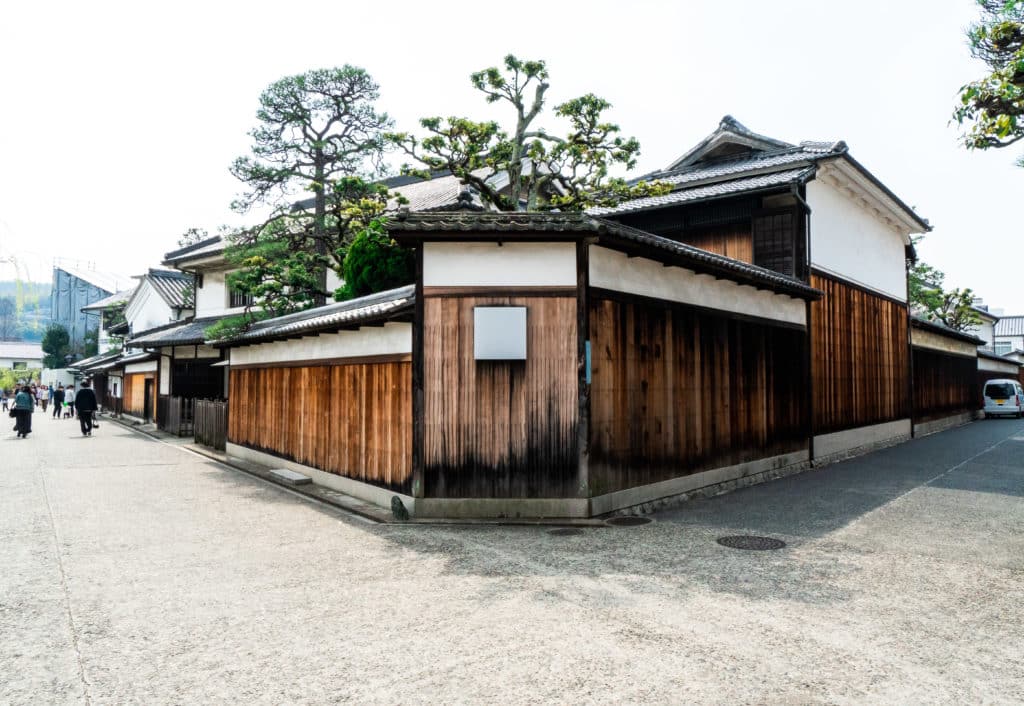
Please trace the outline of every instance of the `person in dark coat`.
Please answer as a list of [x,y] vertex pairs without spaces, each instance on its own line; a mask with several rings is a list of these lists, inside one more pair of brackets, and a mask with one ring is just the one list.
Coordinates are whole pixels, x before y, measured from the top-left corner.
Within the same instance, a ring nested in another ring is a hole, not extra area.
[[65,391],[63,385],[59,384],[53,395],[53,418],[59,419],[63,409],[65,400]]
[[83,436],[91,436],[93,425],[93,414],[98,408],[95,392],[91,389],[90,382],[87,380],[82,382],[81,386],[74,399],[74,407],[79,418],[81,429]]
[[30,387],[26,386],[19,391],[15,397],[14,409],[16,418],[15,430],[19,438],[26,437],[31,431],[32,414],[35,406],[35,400]]

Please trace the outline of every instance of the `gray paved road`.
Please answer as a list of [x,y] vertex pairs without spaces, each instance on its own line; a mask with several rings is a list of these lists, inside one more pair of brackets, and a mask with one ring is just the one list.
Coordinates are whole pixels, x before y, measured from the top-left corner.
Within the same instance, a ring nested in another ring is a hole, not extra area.
[[[654,524],[639,528],[587,530],[579,536],[553,536],[541,528],[378,526],[329,510],[183,451],[105,423],[90,440],[79,437],[75,424],[36,416],[32,438],[0,442],[0,703],[188,703],[457,702],[1020,703],[1024,695],[1024,423],[1010,420],[982,422],[857,460],[662,513]],[[790,543],[779,552],[741,552],[716,545],[715,537],[740,533],[769,534]]]

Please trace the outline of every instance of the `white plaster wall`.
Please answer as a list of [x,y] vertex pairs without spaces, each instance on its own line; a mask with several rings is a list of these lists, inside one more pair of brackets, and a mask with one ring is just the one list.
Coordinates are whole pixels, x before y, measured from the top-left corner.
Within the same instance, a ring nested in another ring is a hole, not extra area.
[[[220,354],[219,350],[211,346],[205,345],[197,346],[179,346],[173,347],[173,353],[175,358],[179,359],[206,358],[218,358]],[[170,353],[171,348],[166,349]]]
[[994,346],[994,324],[990,321],[983,319],[981,323],[970,328],[968,332],[982,339],[988,347]]
[[1011,346],[1011,350],[1020,350],[1024,349],[1024,336],[999,336],[997,340],[1000,342],[1010,342]]
[[1019,366],[1014,363],[997,361],[982,357],[978,357],[978,370],[983,371],[1005,373],[1009,378],[1017,379],[1019,372]]
[[196,301],[195,318],[201,318],[215,316],[228,316],[244,312],[244,307],[228,308],[228,294],[226,282],[226,273],[222,271],[205,271],[202,278],[202,286],[197,289],[195,301]]
[[333,293],[338,288],[344,285],[344,280],[340,277],[332,270],[328,269],[326,273],[326,289],[329,293]]
[[160,374],[158,395],[170,395],[171,365],[171,359],[165,356],[161,356],[159,360],[160,366]]
[[156,372],[158,364],[159,363],[155,360],[126,365],[125,368],[125,374],[152,372]]
[[676,267],[665,267],[661,263],[643,258],[628,258],[625,254],[598,246],[590,246],[590,282],[591,286],[768,319],[805,326],[806,308],[804,300],[755,288]]
[[257,345],[230,349],[230,365],[252,365],[323,360],[335,358],[398,354],[412,354],[412,325],[406,322],[390,322],[381,327],[368,327],[353,331],[344,331],[312,337],[273,342]]
[[492,242],[484,243],[467,242],[463,243],[424,243],[423,284],[428,286],[576,286],[576,252],[574,243],[508,243],[501,245]]
[[911,341],[913,346],[973,357],[977,355],[977,350],[974,344],[949,338],[933,332],[911,328]]
[[146,330],[167,324],[175,320],[173,311],[154,289],[148,281],[142,281],[125,310],[125,316],[130,325],[133,333],[139,333]]
[[814,267],[886,294],[901,301],[906,301],[905,255],[903,237],[895,228],[886,224],[834,186],[815,179],[807,185],[807,200],[811,208],[811,260]]

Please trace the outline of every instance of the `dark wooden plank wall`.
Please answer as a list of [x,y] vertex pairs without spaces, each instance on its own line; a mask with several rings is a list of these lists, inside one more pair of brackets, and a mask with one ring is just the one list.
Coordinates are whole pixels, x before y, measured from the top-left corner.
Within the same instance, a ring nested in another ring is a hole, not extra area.
[[919,347],[913,347],[914,404],[914,422],[924,422],[973,410],[977,407],[976,377],[977,365],[976,358]]
[[230,369],[231,413],[228,417],[228,441],[272,454],[328,472],[402,492],[409,492],[411,472],[412,425],[411,402],[411,362],[395,362]]
[[[554,498],[575,496],[578,459],[576,433],[578,414],[576,303],[575,296],[494,296],[445,294],[431,295],[424,296],[424,493],[426,497]],[[527,361],[478,361],[474,360],[473,327],[474,306],[527,306]]]
[[910,417],[907,311],[905,304],[871,293],[852,285],[818,273],[812,273],[811,284],[824,292],[824,297],[811,305],[813,386],[814,394],[815,434],[822,434]]
[[590,331],[592,346],[591,421],[589,472],[591,492],[596,495],[807,448],[807,416],[805,386],[805,332],[711,313],[679,305],[591,290]]
[[749,222],[719,225],[682,232],[671,237],[677,240],[705,250],[753,264],[754,259],[751,226]]

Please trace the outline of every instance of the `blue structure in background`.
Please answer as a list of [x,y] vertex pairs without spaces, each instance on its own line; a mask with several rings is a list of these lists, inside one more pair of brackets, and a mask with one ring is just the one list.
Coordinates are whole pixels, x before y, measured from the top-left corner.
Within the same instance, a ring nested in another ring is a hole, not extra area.
[[51,293],[51,320],[65,327],[68,331],[72,348],[76,348],[81,345],[87,332],[98,328],[100,316],[96,313],[87,313],[80,311],[83,307],[107,297],[130,286],[132,280],[115,275],[63,265],[55,265],[53,271],[53,277]]

